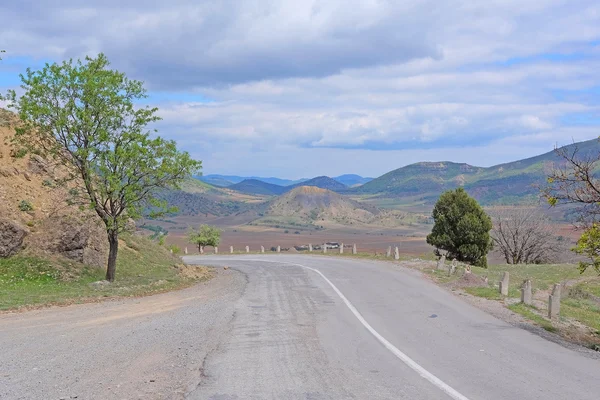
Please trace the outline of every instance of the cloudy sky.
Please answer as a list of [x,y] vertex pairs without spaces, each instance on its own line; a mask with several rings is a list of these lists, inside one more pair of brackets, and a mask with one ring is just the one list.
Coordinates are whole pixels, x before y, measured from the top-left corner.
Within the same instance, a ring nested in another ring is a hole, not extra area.
[[0,4],[0,48],[7,50],[0,62],[0,90],[19,86],[18,74],[28,67],[38,68],[45,63],[105,52],[114,67],[145,83],[150,93],[149,103],[158,106],[163,120],[158,126],[161,135],[177,140],[180,146],[204,162],[204,173],[275,176],[293,178],[350,173],[373,177],[412,162],[448,160],[486,166],[548,152],[555,146],[600,136],[600,3],[596,0],[454,0],[362,0],[319,0],[117,1],[73,1],[24,0]]

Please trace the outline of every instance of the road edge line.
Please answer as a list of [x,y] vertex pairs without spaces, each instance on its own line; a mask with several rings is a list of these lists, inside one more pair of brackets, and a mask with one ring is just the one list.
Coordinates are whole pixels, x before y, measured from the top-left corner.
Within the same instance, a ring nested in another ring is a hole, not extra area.
[[254,261],[292,265],[301,267],[315,272],[321,276],[331,287],[342,300],[348,308],[367,330],[387,349],[405,364],[416,372],[421,376],[455,400],[469,400],[468,398],[434,375],[396,347],[372,327],[349,300],[344,295],[323,273],[315,268],[309,267],[301,264],[282,261],[277,261],[254,259],[242,259],[239,261]]

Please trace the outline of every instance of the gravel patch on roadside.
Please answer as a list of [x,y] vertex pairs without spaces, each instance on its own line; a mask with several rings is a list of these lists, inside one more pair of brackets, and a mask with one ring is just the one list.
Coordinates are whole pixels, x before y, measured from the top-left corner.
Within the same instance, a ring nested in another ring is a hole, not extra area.
[[0,315],[0,366],[0,398],[15,399],[182,399],[191,386],[197,385],[202,377],[202,364],[207,354],[215,348],[226,333],[234,312],[234,305],[243,292],[246,282],[244,276],[237,271],[219,269],[213,279],[183,290],[148,297],[31,311],[23,313]]

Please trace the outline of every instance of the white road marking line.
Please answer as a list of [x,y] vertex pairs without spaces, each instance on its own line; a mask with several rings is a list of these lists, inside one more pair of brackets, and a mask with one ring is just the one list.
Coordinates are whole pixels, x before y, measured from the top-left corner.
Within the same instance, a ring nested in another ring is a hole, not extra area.
[[285,264],[298,266],[312,271],[317,273],[326,281],[342,300],[363,326],[381,343],[393,354],[422,377],[437,387],[448,395],[453,399],[458,400],[470,400],[424,368],[396,347],[375,330],[365,319],[355,307],[333,283],[320,271],[314,268],[300,264],[280,261],[240,258],[239,261],[255,261],[273,263]]

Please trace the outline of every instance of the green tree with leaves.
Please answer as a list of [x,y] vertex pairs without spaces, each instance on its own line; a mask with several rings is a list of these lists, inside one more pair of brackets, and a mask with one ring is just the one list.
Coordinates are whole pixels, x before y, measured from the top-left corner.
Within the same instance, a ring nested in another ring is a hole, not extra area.
[[582,234],[573,250],[576,253],[587,257],[588,261],[580,261],[579,265],[579,269],[581,273],[585,272],[588,267],[593,266],[596,272],[600,274],[600,224],[594,223],[586,228]]
[[201,163],[192,159],[188,153],[178,151],[175,142],[151,135],[148,125],[158,121],[157,108],[139,106],[139,101],[147,97],[142,82],[128,79],[123,73],[109,69],[109,61],[102,53],[95,58],[88,57],[83,61],[47,64],[39,71],[28,70],[21,76],[23,95],[18,97],[15,91],[9,91],[8,98],[21,120],[15,135],[17,141],[32,150],[65,166],[69,173],[62,183],[70,185],[73,201],[93,209],[105,224],[109,245],[106,279],[114,282],[115,276],[119,233],[126,230],[127,220],[140,218],[144,211],[151,208],[153,217],[171,211],[165,201],[156,200],[155,192],[167,188],[176,188],[185,178],[201,169]]
[[197,245],[199,252],[202,252],[203,248],[207,246],[217,247],[220,241],[221,236],[221,232],[218,228],[208,225],[200,225],[198,229],[191,229],[188,234],[188,239],[190,243]]
[[487,268],[487,254],[492,248],[492,240],[489,233],[492,228],[492,221],[475,199],[471,198],[462,187],[455,190],[447,191],[441,195],[434,208],[433,213],[434,225],[432,231],[427,237],[427,243],[435,247],[435,251],[439,256],[440,250],[446,250],[448,258],[455,258],[460,261],[467,262],[477,266]]

